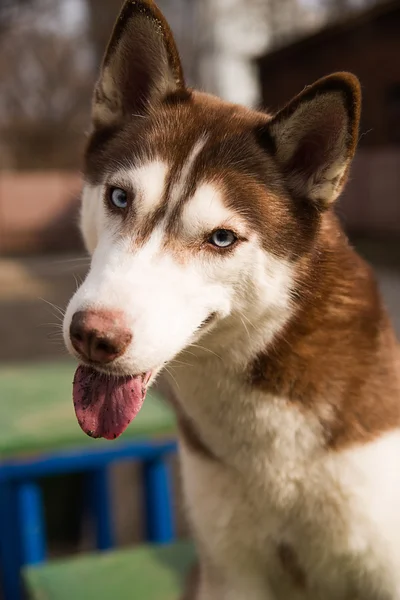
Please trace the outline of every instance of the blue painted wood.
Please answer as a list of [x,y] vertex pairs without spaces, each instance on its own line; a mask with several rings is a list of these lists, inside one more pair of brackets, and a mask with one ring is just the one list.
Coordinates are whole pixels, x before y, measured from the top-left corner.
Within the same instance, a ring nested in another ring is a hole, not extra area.
[[90,514],[94,522],[96,545],[97,549],[102,550],[107,550],[115,547],[114,525],[112,520],[113,512],[112,508],[111,489],[109,482],[109,473],[107,467],[102,467],[88,472],[86,481],[88,498],[88,506]]
[[0,487],[0,574],[4,600],[20,600],[22,593],[22,589],[20,577],[20,570],[21,560],[19,544],[16,498],[14,486],[9,482],[1,482]]
[[87,448],[71,451],[57,452],[50,455],[43,455],[34,458],[22,460],[8,460],[0,463],[0,481],[34,479],[39,477],[70,472],[85,472],[114,462],[128,460],[148,461],[163,455],[176,452],[177,446],[175,441],[158,442],[144,441],[138,442],[121,444],[117,446],[91,450]]
[[21,560],[22,564],[27,564],[34,565],[42,563],[46,558],[45,530],[43,508],[42,496],[40,488],[38,484],[32,481],[18,482],[16,491],[21,553]]
[[145,500],[146,528],[146,539],[151,542],[163,544],[171,542],[175,539],[175,528],[170,483],[169,469],[165,457],[161,456],[157,458],[143,463],[143,476]]
[[105,549],[113,546],[113,535],[107,485],[106,467],[116,461],[136,460],[144,463],[144,477],[147,539],[160,543],[170,542],[175,536],[170,486],[166,456],[177,451],[177,442],[169,440],[160,442],[144,440],[137,441],[102,447],[91,450],[86,447],[74,450],[60,451],[31,458],[5,460],[0,463],[0,568],[4,593],[4,600],[21,600],[20,568],[24,564],[38,564],[44,560],[46,555],[44,525],[40,492],[35,482],[40,477],[71,472],[91,472],[94,497],[92,505],[95,513],[96,535],[99,548]]

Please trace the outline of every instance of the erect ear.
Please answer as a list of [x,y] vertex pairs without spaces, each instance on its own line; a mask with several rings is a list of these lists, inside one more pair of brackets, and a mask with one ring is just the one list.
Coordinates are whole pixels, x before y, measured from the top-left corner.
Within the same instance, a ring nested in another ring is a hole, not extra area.
[[133,115],[143,115],[150,107],[168,94],[185,87],[181,63],[174,39],[165,18],[152,0],[127,0],[124,5],[115,25],[103,62],[101,74],[95,88],[92,116],[95,127],[110,127],[119,125],[123,119]]
[[322,207],[330,205],[340,194],[344,186],[357,143],[361,101],[361,93],[358,79],[350,73],[336,73],[320,80],[306,89],[296,97],[272,119],[268,125],[268,129],[276,157],[282,168],[290,191],[298,197],[307,198]]

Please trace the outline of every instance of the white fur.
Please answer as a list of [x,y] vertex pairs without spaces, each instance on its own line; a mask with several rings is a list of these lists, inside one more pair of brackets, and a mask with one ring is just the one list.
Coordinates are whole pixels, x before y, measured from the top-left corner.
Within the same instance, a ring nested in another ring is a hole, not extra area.
[[[397,458],[400,454],[400,434],[397,430],[359,448],[335,453],[325,451],[322,428],[316,414],[303,412],[284,399],[261,393],[248,384],[244,370],[250,359],[266,347],[292,314],[290,294],[295,281],[292,265],[265,252],[255,232],[245,232],[249,239],[227,257],[205,253],[200,246],[182,257],[165,247],[164,223],[160,224],[142,248],[134,249],[135,226],[130,235],[121,236],[121,219],[109,216],[102,203],[103,186],[86,187],[83,195],[82,226],[87,246],[93,255],[90,273],[72,299],[65,316],[64,331],[67,345],[72,352],[68,331],[73,312],[87,308],[117,308],[123,311],[134,336],[126,354],[115,362],[122,373],[157,372],[167,362],[174,394],[196,426],[205,444],[212,449],[219,460],[210,461],[181,444],[183,482],[189,515],[200,550],[205,547],[208,559],[201,582],[199,600],[394,600],[400,598],[400,476]],[[208,231],[229,223],[244,229],[241,219],[225,206],[223,196],[215,184],[203,182],[188,203],[181,218],[182,245],[187,238],[192,242]],[[125,173],[134,189],[140,189],[141,216],[160,202],[167,170],[158,162]],[[307,577],[307,590],[296,589],[277,558],[277,547],[284,542],[292,548]],[[202,322],[212,311],[218,313],[218,325],[198,331]]]
[[[214,570],[205,574],[200,600],[239,598],[253,600],[275,598],[280,600],[393,599],[400,597],[400,534],[398,457],[400,450],[400,433],[396,431],[358,449],[329,454],[324,450],[321,429],[316,417],[304,415],[281,398],[268,397],[247,387],[240,375],[235,376],[222,354],[223,362],[204,357],[197,369],[171,369],[179,387],[175,389],[189,415],[199,427],[204,442],[213,449],[220,461],[208,461],[181,444],[182,477],[189,516],[200,546],[205,547]],[[279,543],[286,543],[293,549],[308,580],[306,590],[297,590],[276,558]]]
[[319,174],[319,178],[316,178],[317,181],[309,182],[307,190],[308,197],[312,200],[323,200],[327,202],[332,202],[337,199],[342,188],[342,179],[345,173],[347,166],[347,161],[341,158],[336,161],[326,170]]
[[135,196],[134,201],[137,214],[139,218],[143,218],[154,212],[162,202],[162,198],[166,177],[168,170],[168,166],[163,160],[157,160],[144,164],[132,169],[127,173],[122,173],[123,180],[130,182],[135,182]]
[[81,228],[86,248],[91,255],[94,251],[97,245],[99,235],[102,229],[101,222],[104,217],[104,209],[101,200],[101,189],[97,186],[93,186],[86,184],[83,189],[81,207]]
[[[189,235],[192,240],[198,235],[199,249],[195,255],[188,253],[189,260],[183,261],[163,249],[164,233],[162,225],[154,231],[147,243],[137,251],[133,251],[132,244],[135,234],[133,226],[132,236],[119,237],[119,218],[107,216],[102,200],[103,186],[87,187],[83,193],[82,226],[87,246],[93,253],[91,269],[85,281],[71,300],[66,313],[64,329],[67,346],[72,351],[68,331],[72,315],[77,311],[89,308],[118,309],[125,313],[127,323],[134,333],[132,342],[126,353],[115,364],[117,369],[135,373],[151,370],[156,371],[198,337],[198,328],[211,313],[216,312],[220,319],[226,319],[225,327],[237,319],[242,335],[248,335],[252,317],[257,320],[262,312],[267,312],[267,321],[272,324],[262,334],[260,348],[289,314],[290,269],[286,264],[262,252],[255,236],[247,243],[242,245],[229,257],[221,258],[216,254],[211,261],[209,254],[201,249],[204,233],[230,222],[234,217],[233,213],[224,207],[220,192],[209,184],[200,187],[185,211],[181,223],[184,240]],[[148,210],[155,207],[162,196],[166,167],[158,162],[122,174],[118,173],[117,181],[130,179],[132,188],[139,191],[139,204]],[[246,309],[251,294],[252,311],[242,317],[239,312]],[[155,182],[150,174],[159,176]],[[235,218],[236,225],[240,225],[240,220]]]
[[214,230],[216,224],[234,228],[240,223],[241,230],[245,230],[245,225],[235,212],[227,209],[223,202],[222,193],[216,186],[210,183],[204,183],[199,186],[190,202],[184,207],[183,217],[184,231],[190,237]]

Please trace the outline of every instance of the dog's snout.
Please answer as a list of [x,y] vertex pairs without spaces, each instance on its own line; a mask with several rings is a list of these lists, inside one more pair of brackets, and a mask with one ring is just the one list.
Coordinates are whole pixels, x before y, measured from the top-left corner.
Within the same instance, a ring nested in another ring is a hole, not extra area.
[[76,312],[72,318],[70,328],[70,337],[72,345],[78,354],[85,360],[101,364],[106,364],[123,355],[132,338],[130,331],[124,324],[123,318],[120,313],[109,311],[101,311],[87,310]]

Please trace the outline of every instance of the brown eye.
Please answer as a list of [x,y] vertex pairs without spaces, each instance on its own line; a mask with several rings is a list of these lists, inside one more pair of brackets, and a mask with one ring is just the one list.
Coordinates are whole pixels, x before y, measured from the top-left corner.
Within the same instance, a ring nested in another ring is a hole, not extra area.
[[128,194],[123,189],[116,187],[111,187],[109,190],[109,199],[111,204],[117,208],[121,210],[127,208],[128,204]]
[[216,247],[221,248],[227,248],[233,245],[237,240],[237,236],[232,231],[224,229],[219,229],[214,231],[208,240],[208,242]]

